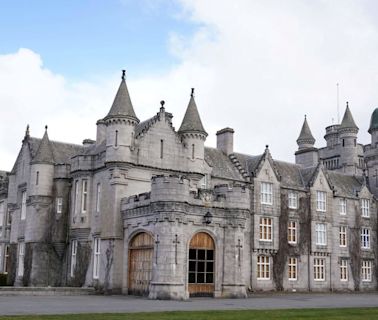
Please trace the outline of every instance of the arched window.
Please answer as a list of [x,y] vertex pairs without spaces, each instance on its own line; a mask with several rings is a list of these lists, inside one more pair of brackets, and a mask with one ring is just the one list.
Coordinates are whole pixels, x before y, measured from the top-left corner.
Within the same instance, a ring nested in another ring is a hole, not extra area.
[[196,145],[192,144],[192,159],[196,158],[195,157],[195,146]]

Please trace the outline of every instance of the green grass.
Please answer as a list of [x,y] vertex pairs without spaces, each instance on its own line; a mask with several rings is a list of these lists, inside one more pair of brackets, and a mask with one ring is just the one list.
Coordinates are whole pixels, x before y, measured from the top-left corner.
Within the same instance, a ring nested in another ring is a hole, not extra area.
[[345,308],[343,309],[301,309],[279,310],[244,310],[222,311],[207,311],[179,312],[162,312],[140,313],[106,314],[84,314],[62,315],[47,315],[25,316],[0,316],[0,320],[10,319],[17,320],[27,319],[30,320],[102,320],[118,320],[122,319],[127,320],[211,320],[255,320],[286,319],[321,319],[325,320],[336,319],[361,319],[365,320],[372,319],[378,319],[378,308]]

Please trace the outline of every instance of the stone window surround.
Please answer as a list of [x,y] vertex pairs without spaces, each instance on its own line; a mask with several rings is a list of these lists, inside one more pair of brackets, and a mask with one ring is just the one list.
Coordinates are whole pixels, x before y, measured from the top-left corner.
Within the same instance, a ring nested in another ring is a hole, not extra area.
[[326,224],[322,223],[317,223],[315,226],[315,241],[316,245],[325,246],[327,245],[327,229]]
[[361,199],[361,211],[362,217],[369,218],[370,216],[370,203],[369,199]]
[[297,209],[298,207],[298,193],[293,191],[289,191],[288,196],[288,207],[291,209]]
[[73,239],[72,241],[71,239],[71,259],[70,272],[70,276],[73,277],[74,277],[74,273],[76,265],[77,249],[78,243],[77,239]]
[[272,242],[273,240],[273,219],[268,217],[260,217],[259,228],[259,236],[260,234],[259,240],[261,241]]
[[99,237],[95,237],[94,239],[93,258],[93,279],[99,279],[100,263],[101,245],[101,240]]
[[314,258],[314,266],[313,264],[314,270],[314,281],[325,281],[325,259],[323,258]]
[[372,280],[372,261],[368,260],[362,260],[361,265],[361,280],[364,282],[371,282]]
[[368,228],[361,228],[361,248],[364,249],[370,249],[370,229]]
[[297,225],[298,225],[297,221],[293,220],[290,220],[288,223],[288,243],[291,244],[297,244],[298,230]]
[[344,282],[348,281],[348,260],[346,259],[341,259],[340,262],[340,281],[342,281]]
[[270,257],[265,255],[258,255],[257,258],[257,279],[260,280],[270,280]]
[[298,259],[295,257],[289,257],[288,260],[288,280],[292,281],[296,281],[297,280],[298,264]]
[[260,194],[261,198],[260,200],[261,204],[268,205],[272,205],[273,203],[273,183],[267,182],[261,182],[260,188],[261,186]]
[[326,212],[326,203],[327,195],[325,191],[316,191],[316,211],[322,212]]
[[347,226],[343,225],[341,226],[339,226],[339,246],[342,247],[347,247]]
[[339,211],[340,215],[346,215],[347,213],[347,200],[344,198],[340,198],[339,201]]
[[25,242],[19,242],[18,245],[18,258],[17,275],[18,277],[22,277],[24,274],[24,265],[25,247]]

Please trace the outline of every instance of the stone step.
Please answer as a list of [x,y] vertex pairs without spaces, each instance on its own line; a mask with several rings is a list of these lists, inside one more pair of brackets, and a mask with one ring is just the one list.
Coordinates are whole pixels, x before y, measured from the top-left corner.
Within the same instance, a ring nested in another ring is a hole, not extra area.
[[3,295],[87,295],[96,294],[95,288],[90,288],[68,287],[20,287],[0,286],[0,296]]

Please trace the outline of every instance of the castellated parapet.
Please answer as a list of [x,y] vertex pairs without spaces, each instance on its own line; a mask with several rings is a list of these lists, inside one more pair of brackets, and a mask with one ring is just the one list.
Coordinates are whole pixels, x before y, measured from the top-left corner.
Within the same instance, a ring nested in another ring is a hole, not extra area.
[[236,183],[232,185],[225,184],[217,185],[212,189],[199,189],[193,192],[190,188],[190,181],[185,175],[158,175],[151,178],[151,192],[135,195],[122,199],[121,210],[124,212],[131,209],[140,208],[154,203],[163,202],[186,203],[190,205],[198,206],[206,208],[231,208],[236,209],[249,210],[250,206],[250,198],[249,189],[244,185]]

